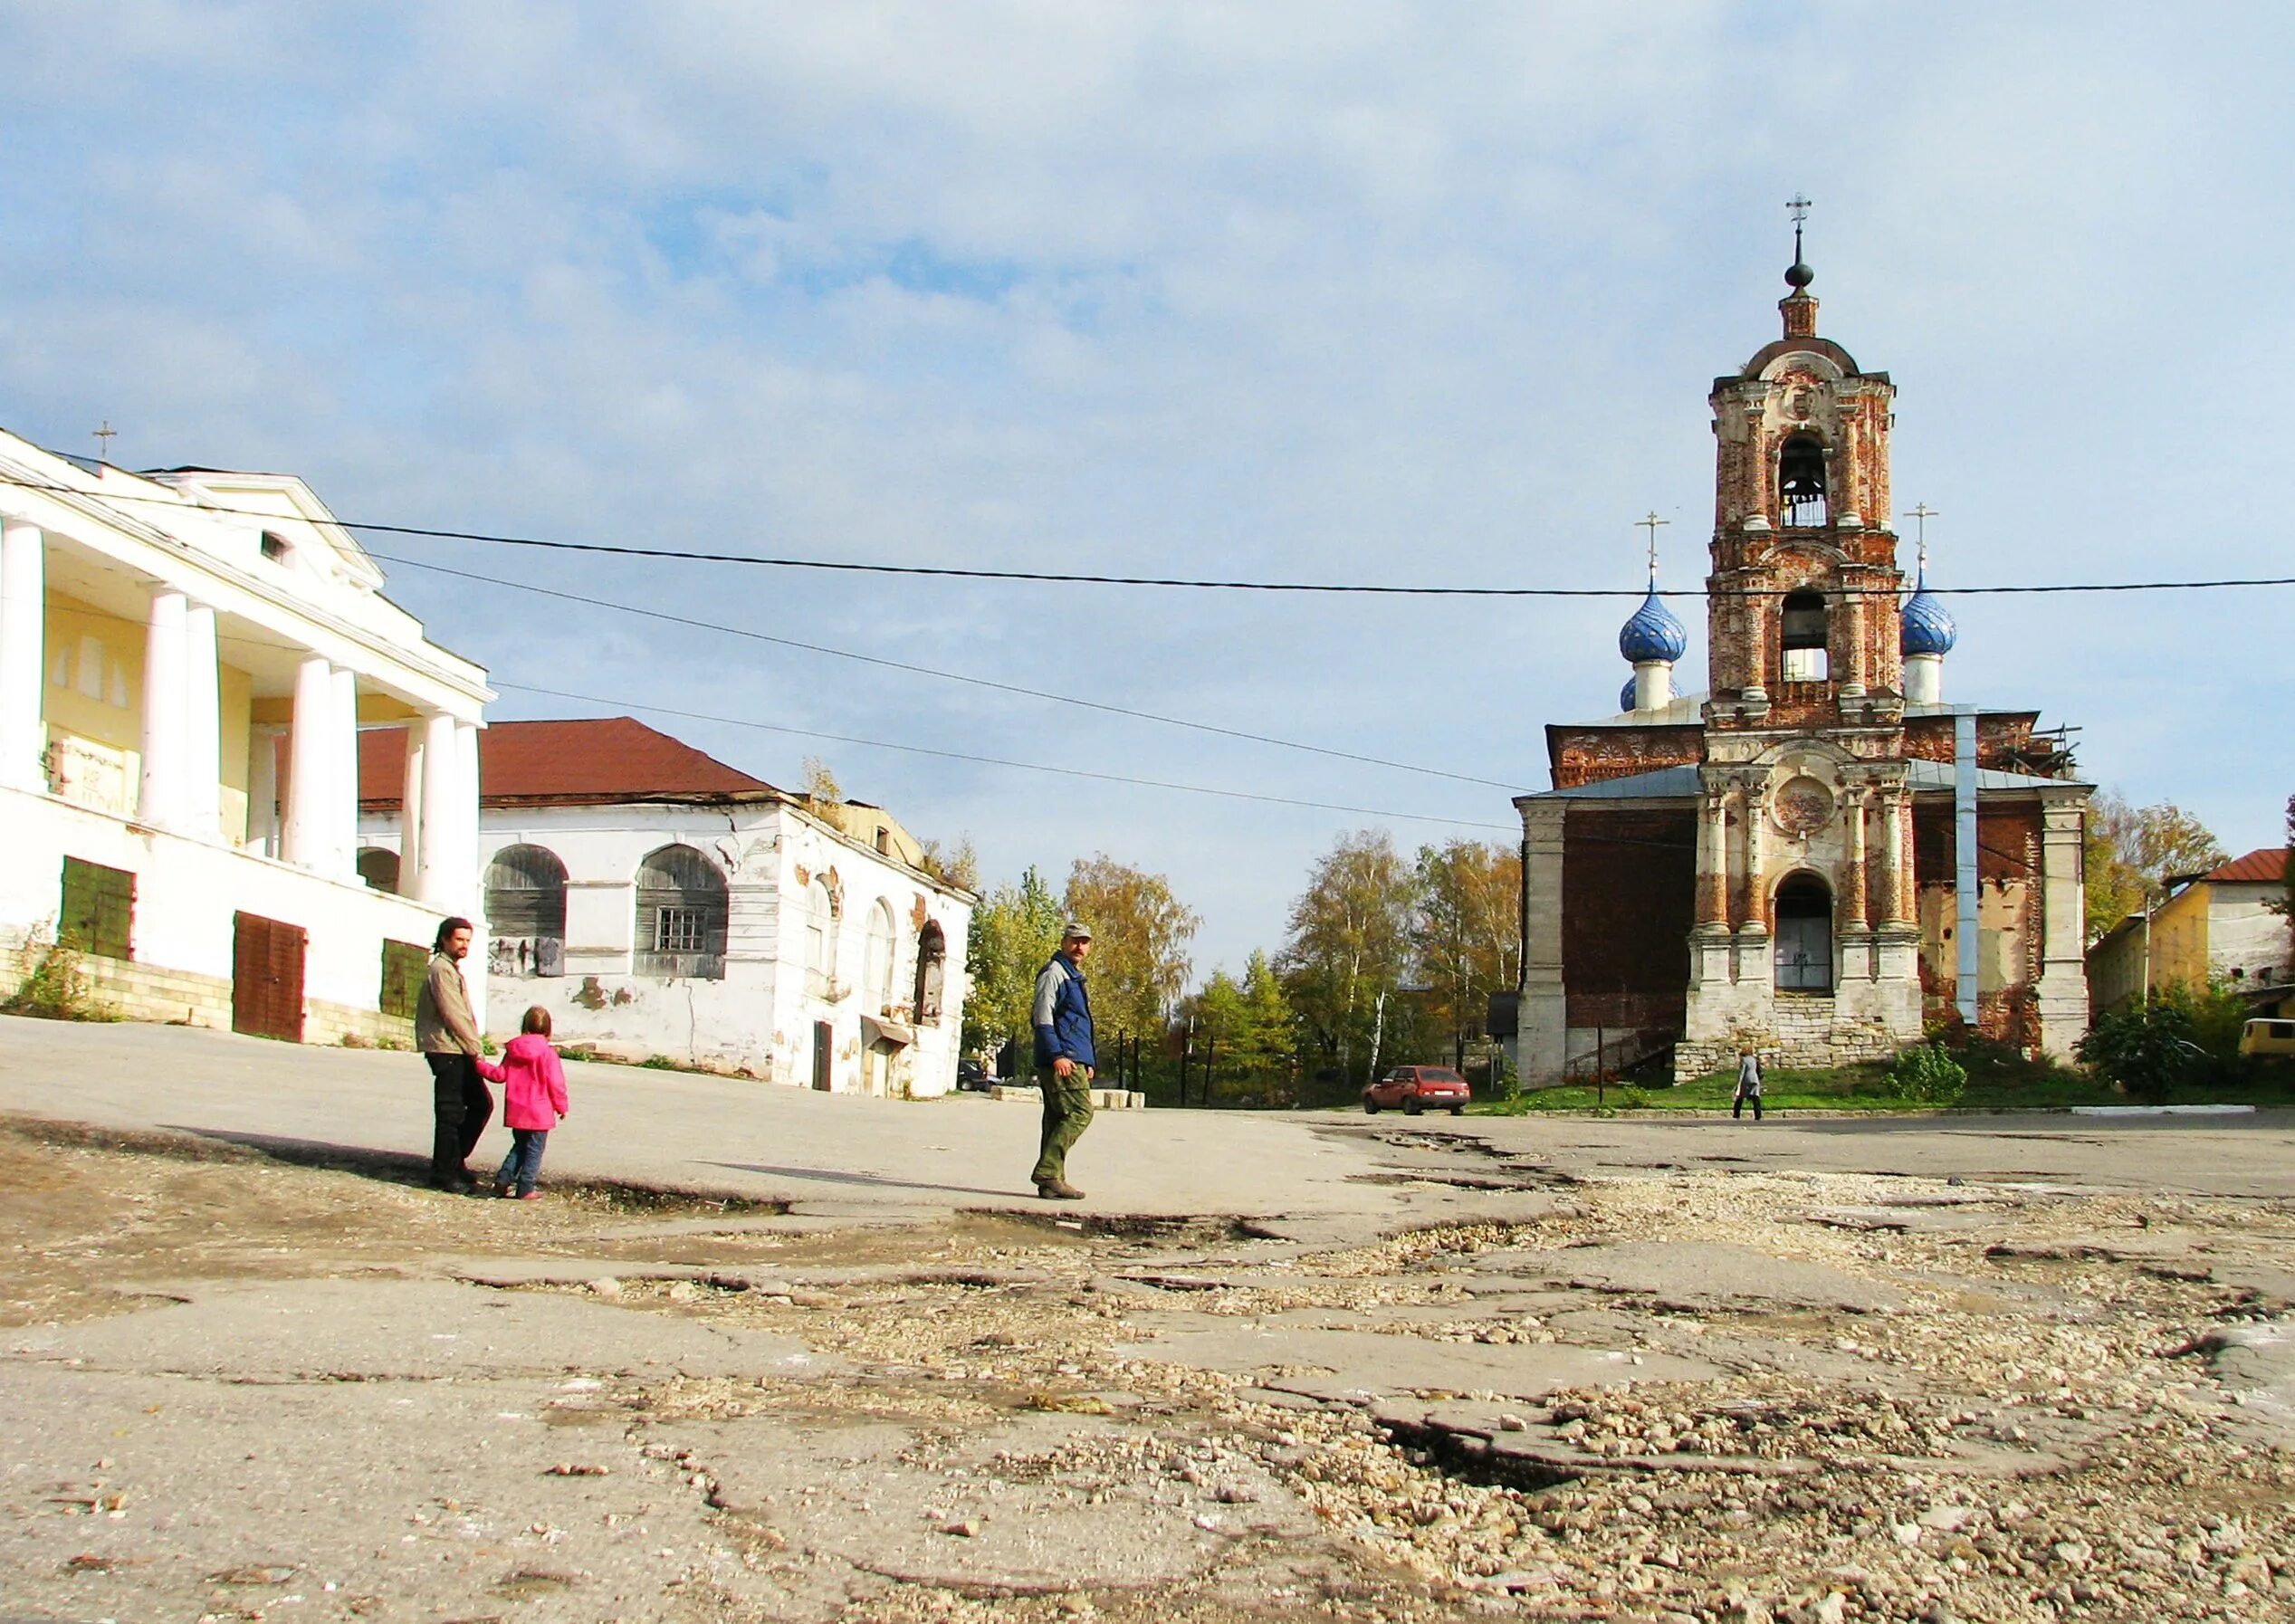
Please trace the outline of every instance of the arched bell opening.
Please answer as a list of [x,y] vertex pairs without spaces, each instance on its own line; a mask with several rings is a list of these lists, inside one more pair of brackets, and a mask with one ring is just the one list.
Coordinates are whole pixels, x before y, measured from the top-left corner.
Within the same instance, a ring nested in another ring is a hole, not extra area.
[[1832,921],[1833,899],[1830,887],[1818,875],[1800,872],[1785,879],[1776,891],[1774,946],[1775,986],[1779,991],[1829,993],[1833,989]]
[[1804,589],[1789,592],[1782,601],[1780,617],[1781,679],[1788,683],[1826,681],[1829,674],[1829,614],[1824,597],[1815,590]]
[[1785,528],[1818,528],[1826,524],[1828,512],[1824,449],[1821,441],[1809,435],[1794,435],[1784,441],[1779,451],[1780,525]]

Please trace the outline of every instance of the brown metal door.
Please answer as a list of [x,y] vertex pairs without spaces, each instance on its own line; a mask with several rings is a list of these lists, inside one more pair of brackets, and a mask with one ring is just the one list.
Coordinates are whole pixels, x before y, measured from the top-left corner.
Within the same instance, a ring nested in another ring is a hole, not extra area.
[[244,912],[234,914],[233,1026],[234,1031],[296,1042],[301,1041],[306,933],[301,928]]
[[831,1067],[833,1028],[829,1023],[817,1022],[813,1027],[812,1065],[812,1088],[818,1091],[827,1092],[832,1090]]

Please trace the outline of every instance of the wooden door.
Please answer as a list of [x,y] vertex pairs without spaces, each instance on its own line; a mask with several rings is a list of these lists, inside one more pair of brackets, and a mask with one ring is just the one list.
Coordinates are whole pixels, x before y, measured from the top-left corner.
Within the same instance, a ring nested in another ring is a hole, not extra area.
[[813,1027],[812,1065],[812,1088],[821,1092],[831,1092],[831,1062],[834,1030],[829,1023],[816,1022]]
[[234,914],[233,1029],[238,1032],[300,1043],[302,1036],[306,933],[301,928],[244,912]]

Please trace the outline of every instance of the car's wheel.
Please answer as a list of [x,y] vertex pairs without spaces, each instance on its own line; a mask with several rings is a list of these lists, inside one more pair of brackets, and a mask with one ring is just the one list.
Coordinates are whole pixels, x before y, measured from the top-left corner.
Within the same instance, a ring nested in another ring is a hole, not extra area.
[[1450,1113],[1455,1117],[1462,1116],[1464,1109],[1463,1104],[1450,1106]]
[[1363,1097],[1363,1109],[1367,1114],[1377,1114],[1381,1108],[1376,1099],[1367,1094]]
[[1405,1099],[1404,1107],[1407,1115],[1416,1116],[1421,1113],[1422,1108],[1418,1097],[1414,1094]]

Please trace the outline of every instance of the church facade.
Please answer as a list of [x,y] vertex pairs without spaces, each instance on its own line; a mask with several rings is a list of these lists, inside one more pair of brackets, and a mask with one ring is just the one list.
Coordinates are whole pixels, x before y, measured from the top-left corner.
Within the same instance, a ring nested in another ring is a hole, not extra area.
[[1814,1065],[1884,1057],[1954,1019],[2018,1048],[2067,1058],[2087,1027],[2081,857],[2088,786],[2073,779],[2069,753],[2029,710],[1947,703],[1942,673],[1956,628],[1920,572],[1907,597],[1889,484],[1895,386],[1818,332],[1809,269],[1795,255],[1782,333],[1710,393],[1718,463],[1707,597],[1708,692],[1676,697],[1671,676],[1688,634],[1652,585],[1619,641],[1634,671],[1615,716],[1546,729],[1553,788],[1516,799],[1523,827],[1524,948],[1515,1060],[1533,1084],[1671,1059],[1677,1079],[1719,1069],[1749,1046],[1777,1065]]

